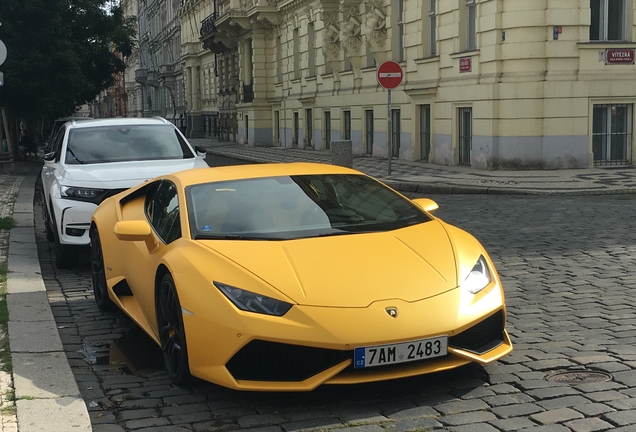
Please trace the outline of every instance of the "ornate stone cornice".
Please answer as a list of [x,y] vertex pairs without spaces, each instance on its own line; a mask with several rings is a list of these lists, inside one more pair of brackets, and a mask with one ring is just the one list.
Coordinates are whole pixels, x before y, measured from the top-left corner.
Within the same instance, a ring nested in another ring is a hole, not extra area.
[[279,26],[283,21],[281,14],[274,12],[269,13],[259,13],[256,17],[256,21],[263,27],[269,29]]

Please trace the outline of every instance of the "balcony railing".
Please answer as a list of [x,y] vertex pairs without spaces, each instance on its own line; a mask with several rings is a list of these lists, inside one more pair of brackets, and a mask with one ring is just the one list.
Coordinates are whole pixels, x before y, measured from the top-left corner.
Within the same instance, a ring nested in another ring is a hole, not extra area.
[[238,42],[236,37],[231,35],[228,33],[218,29],[216,25],[216,21],[219,15],[216,12],[205,18],[201,23],[200,34],[200,40],[205,48],[208,49],[217,54],[223,53],[236,48]]
[[217,15],[218,14],[214,13],[202,20],[201,25],[200,34],[201,38],[205,38],[209,34],[217,31],[215,24],[215,22],[217,18]]

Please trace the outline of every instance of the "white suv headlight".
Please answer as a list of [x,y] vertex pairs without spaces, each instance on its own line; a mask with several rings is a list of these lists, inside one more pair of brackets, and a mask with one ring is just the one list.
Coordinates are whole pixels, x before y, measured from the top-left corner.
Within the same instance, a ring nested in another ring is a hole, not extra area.
[[82,201],[93,202],[104,192],[104,189],[87,188],[79,187],[60,186],[60,195],[65,198],[70,199]]

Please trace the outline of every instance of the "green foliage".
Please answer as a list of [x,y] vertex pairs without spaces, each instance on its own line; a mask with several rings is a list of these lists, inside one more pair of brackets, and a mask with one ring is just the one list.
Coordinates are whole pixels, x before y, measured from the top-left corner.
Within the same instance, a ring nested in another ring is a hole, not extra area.
[[[0,284],[7,281],[7,273],[8,267],[6,262],[0,264]],[[3,287],[1,284],[0,286],[0,296],[6,294],[6,285]]]
[[0,230],[5,229],[9,229],[14,228],[16,224],[15,220],[11,217],[0,217]]
[[124,56],[131,54],[135,36],[134,19],[124,17],[120,8],[114,8],[108,12],[103,7],[106,0],[0,0],[0,39],[7,45],[8,58],[0,68],[4,73],[5,84],[0,89],[0,106],[6,106],[13,116],[24,119],[54,118],[70,114],[79,106],[95,98],[98,93],[112,85],[113,74],[124,70],[125,66],[117,51]]
[[9,343],[8,332],[8,321],[9,317],[6,299],[6,295],[2,295],[0,298],[0,330],[3,336],[0,339],[0,370],[7,372],[12,372],[12,360]]
[[17,407],[14,405],[8,405],[10,406],[5,406],[0,408],[0,415],[7,416],[12,416],[17,414]]

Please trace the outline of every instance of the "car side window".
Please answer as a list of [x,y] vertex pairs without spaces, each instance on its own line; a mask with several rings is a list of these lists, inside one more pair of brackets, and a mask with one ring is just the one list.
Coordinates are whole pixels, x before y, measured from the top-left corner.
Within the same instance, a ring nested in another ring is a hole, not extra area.
[[149,222],[159,237],[167,244],[181,237],[180,212],[177,189],[175,185],[171,182],[165,180],[158,183],[158,185],[150,190],[147,196],[145,207],[147,217]]
[[56,134],[54,138],[54,140],[52,144],[51,151],[55,152],[55,160],[58,161],[61,159],[61,150],[62,144],[64,137],[66,134],[66,129],[63,125]]

